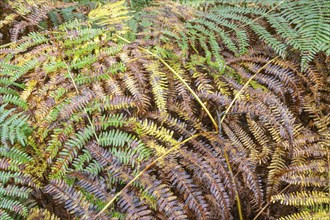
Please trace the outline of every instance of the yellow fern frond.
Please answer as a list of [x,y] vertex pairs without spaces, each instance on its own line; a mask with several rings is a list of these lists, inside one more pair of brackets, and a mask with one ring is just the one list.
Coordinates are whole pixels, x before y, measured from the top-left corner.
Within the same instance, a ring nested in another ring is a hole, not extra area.
[[148,147],[149,147],[155,151],[155,155],[158,157],[166,153],[167,149],[162,146],[156,143],[155,141],[151,140],[146,143]]
[[4,19],[0,21],[0,28],[1,28],[6,25],[14,21],[18,16],[17,14],[11,14],[7,15]]
[[172,145],[173,146],[179,143],[178,142],[173,138],[173,134],[174,132],[167,129],[166,128],[157,126],[154,122],[146,120],[142,121],[144,122],[137,122],[136,125],[140,131],[141,135],[146,135],[153,136],[159,140]]
[[273,202],[277,202],[278,201],[282,204],[288,205],[303,206],[312,206],[320,204],[329,204],[330,202],[330,198],[328,194],[329,193],[317,191],[306,192],[308,191],[303,191],[301,192],[297,192],[285,194],[278,194],[271,197],[271,201]]
[[37,81],[36,80],[32,80],[26,83],[26,87],[24,91],[22,92],[20,96],[22,100],[25,100],[26,101],[37,84]]
[[150,82],[152,86],[153,95],[154,95],[155,102],[159,111],[162,112],[166,112],[166,103],[167,89],[168,91],[167,85],[167,81],[168,81],[165,73],[161,72],[159,69],[160,67],[158,62],[154,61],[147,66],[147,70],[151,71],[150,78]]
[[97,8],[89,12],[88,16],[92,23],[94,23],[100,26],[105,26],[111,29],[112,30],[120,30],[116,32],[119,34],[122,34],[126,32],[128,28],[124,23],[131,17],[127,15],[129,11],[128,9],[125,5],[125,0],[119,0],[121,1],[106,3],[108,4],[102,5],[100,4]]
[[286,216],[278,219],[279,220],[328,220],[330,219],[329,214],[329,210],[320,210],[314,213],[313,213],[306,211],[301,212]]
[[38,208],[32,208],[29,213],[27,220],[35,220],[39,219],[50,220],[60,220],[60,218],[56,216],[46,209]]

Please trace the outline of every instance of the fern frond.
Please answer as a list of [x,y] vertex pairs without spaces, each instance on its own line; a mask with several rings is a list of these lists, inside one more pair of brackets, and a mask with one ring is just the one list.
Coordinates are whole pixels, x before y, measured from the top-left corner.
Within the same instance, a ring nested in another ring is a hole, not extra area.
[[26,217],[28,213],[28,211],[27,207],[23,205],[23,204],[16,200],[12,200],[5,197],[1,197],[0,200],[0,209],[5,210],[7,210],[18,214],[22,216]]
[[82,194],[82,193],[76,190],[71,186],[70,186],[63,181],[59,180],[52,180],[45,188],[45,192],[51,195],[53,195],[56,200],[60,203],[64,203],[66,208],[72,213],[73,213],[79,216],[83,219],[87,219],[91,218],[90,206]]
[[228,194],[229,193],[225,191],[224,187],[223,182],[228,180],[223,180],[218,174],[214,173],[214,172],[211,166],[205,160],[204,162],[202,158],[197,157],[197,155],[188,151],[184,151],[185,159],[186,159],[188,163],[187,164],[188,168],[193,171],[197,174],[198,178],[202,178],[201,179],[208,189],[217,202],[217,204],[213,204],[224,211],[220,214],[224,220],[230,216],[229,211],[230,202]]
[[159,64],[156,62],[152,62],[154,63],[149,63],[146,69],[151,72],[150,77],[150,82],[153,89],[153,93],[155,102],[159,111],[162,112],[166,112],[166,107],[167,101],[166,99],[168,87],[167,89],[167,81],[166,74],[161,72]]
[[27,142],[27,138],[30,133],[31,129],[27,122],[28,118],[28,117],[21,114],[13,114],[11,113],[15,111],[15,109],[7,110],[5,109],[6,105],[1,105],[0,108],[0,135],[1,141],[3,145],[7,145],[9,141],[12,145],[17,141],[23,145],[24,146]]
[[136,78],[131,74],[123,74],[122,77],[123,80],[125,85],[129,91],[133,96],[135,100],[139,103],[139,108],[143,111],[145,111],[149,106],[150,99],[147,95],[143,94],[143,89],[144,89],[141,84],[137,82],[134,78]]
[[274,202],[278,201],[282,204],[288,205],[305,206],[313,206],[321,204],[329,204],[330,199],[328,193],[324,192],[316,191],[307,192],[303,191],[303,192],[292,193],[288,194],[280,194],[272,196],[272,197],[271,201]]
[[208,210],[208,206],[207,202],[206,202],[202,192],[198,190],[197,186],[195,185],[188,174],[179,166],[173,167],[169,166],[167,171],[169,180],[172,181],[179,191],[181,193],[184,195],[185,203],[188,205],[189,209],[193,210],[196,214],[197,219],[208,219],[210,214]]
[[159,180],[158,180],[153,176],[147,175],[141,179],[141,181],[145,186],[146,184],[146,188],[145,190],[147,191],[157,199],[157,207],[158,207],[160,211],[164,212],[167,218],[172,219],[187,219],[187,215],[185,213],[183,209],[183,205],[172,192],[168,185]]
[[319,220],[325,220],[329,219],[329,215],[328,217],[329,212],[329,208],[327,209],[321,209],[315,212],[304,211],[297,213],[292,214],[284,217],[279,218],[279,220],[298,220],[302,219]]
[[106,188],[104,180],[99,180],[91,175],[89,175],[83,171],[79,172],[75,171],[77,172],[70,173],[69,175],[78,179],[77,185],[81,186],[83,188],[94,195],[98,198],[102,200],[104,200],[110,197],[111,195],[112,194],[108,193]]
[[26,202],[32,192],[33,188],[37,187],[33,179],[28,174],[24,174],[27,164],[31,162],[32,158],[25,153],[15,148],[11,148],[0,146],[0,213],[0,217],[6,219],[12,219],[17,218],[20,216],[27,217],[28,213],[28,205]]
[[[330,44],[330,37],[328,33],[330,26],[330,22],[329,17],[325,16],[329,13],[330,6],[326,1],[305,0],[299,3],[295,2],[289,2],[282,6],[283,9],[279,16],[285,19],[293,25],[297,36],[293,36],[288,39],[288,43],[301,52],[302,59],[301,62],[302,68],[306,68],[307,64],[313,59],[318,52],[323,51],[329,54]],[[284,33],[279,30],[281,34],[289,34],[284,32]]]
[[153,218],[153,214],[151,210],[144,204],[135,197],[133,191],[130,192],[126,194],[125,192],[123,195],[122,194],[120,201],[119,199],[118,204],[122,209],[123,211],[128,213],[126,216],[127,219],[136,219],[136,220],[140,219],[149,218]]
[[45,220],[60,220],[60,218],[53,214],[49,211],[46,209],[37,208],[33,208],[31,209],[30,209],[27,220],[36,220],[40,218],[41,218]]
[[109,29],[113,31],[113,30],[117,30],[119,34],[124,33],[127,31],[127,27],[124,23],[129,19],[128,13],[128,9],[125,5],[125,1],[124,0],[120,0],[115,2],[111,2],[95,9],[89,12],[88,16],[91,22],[97,24],[95,25],[105,26]]

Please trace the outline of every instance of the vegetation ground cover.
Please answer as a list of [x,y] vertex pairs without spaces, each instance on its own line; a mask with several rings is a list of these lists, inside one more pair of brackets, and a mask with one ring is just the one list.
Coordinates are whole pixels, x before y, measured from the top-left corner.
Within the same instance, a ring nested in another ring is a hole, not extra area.
[[330,111],[329,106],[330,3],[325,0],[266,0],[214,0],[210,1],[110,0],[51,1],[41,0],[4,0],[0,4],[0,219],[329,219],[329,137]]

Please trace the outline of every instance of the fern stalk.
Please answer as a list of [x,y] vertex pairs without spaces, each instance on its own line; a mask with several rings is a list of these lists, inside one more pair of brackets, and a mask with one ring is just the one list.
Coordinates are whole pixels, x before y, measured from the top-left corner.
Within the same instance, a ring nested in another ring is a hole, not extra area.
[[[268,203],[264,206],[262,208],[253,219],[253,220],[257,220],[258,218],[263,212],[271,203],[270,202],[266,202]],[[281,194],[292,185],[288,185],[282,190],[281,190],[279,194]]]

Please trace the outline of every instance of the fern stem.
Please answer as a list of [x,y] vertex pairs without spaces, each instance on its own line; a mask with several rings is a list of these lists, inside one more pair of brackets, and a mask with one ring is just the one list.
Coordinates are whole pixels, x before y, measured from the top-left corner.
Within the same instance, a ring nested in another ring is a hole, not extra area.
[[[327,148],[327,154],[328,158],[327,156],[328,162],[328,170],[330,170],[330,161],[329,148]],[[330,186],[330,171],[328,171],[328,186]],[[328,192],[330,196],[330,187],[328,187]]]
[[[230,164],[228,155],[226,151],[224,149],[223,153],[224,153],[225,160],[229,170],[233,185],[237,185],[235,183],[235,181],[232,169]],[[239,217],[240,220],[243,220],[244,219],[243,216],[241,204],[240,198],[238,194],[238,192],[236,189],[235,195],[237,202],[237,206]]]
[[[206,112],[214,126],[217,132],[218,130],[218,125],[217,123],[207,108],[197,95],[185,81],[168,63],[159,56],[151,51],[139,46],[138,47],[138,48],[151,55],[158,59],[161,63],[162,63],[178,78],[184,85],[188,90],[194,97],[200,105]],[[128,43],[132,43],[130,41],[118,35],[115,35],[119,38],[124,41]]]
[[170,153],[179,148],[180,148],[181,145],[199,136],[205,134],[216,133],[218,132],[202,132],[204,133],[200,133],[193,135],[177,144],[168,150],[152,162],[136,175],[131,181],[126,184],[124,188],[117,193],[104,207],[95,217],[94,219],[98,219],[96,218],[101,215],[119,196],[130,186],[144,173],[150,168],[154,165],[159,161],[163,159]]
[[[95,128],[90,117],[89,116],[87,111],[85,107],[83,107],[84,112],[86,115],[90,125],[91,125],[92,130],[96,140],[97,140],[97,143],[99,143],[99,140],[95,130]],[[64,63],[66,67],[71,80],[78,95],[79,93],[80,95],[80,93],[75,82],[71,73],[71,72],[70,68],[66,62],[64,62]]]
[[[253,220],[257,220],[257,219],[263,212],[270,204],[270,202],[266,202],[268,203],[263,207],[262,208],[253,219]],[[279,194],[281,194],[290,186],[292,185],[289,185],[287,186],[282,190],[281,190]]]

